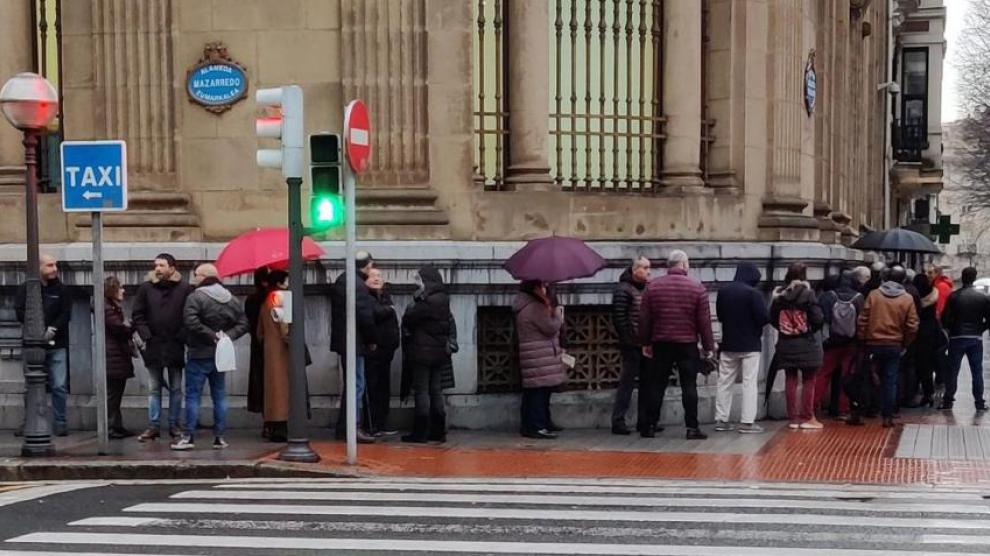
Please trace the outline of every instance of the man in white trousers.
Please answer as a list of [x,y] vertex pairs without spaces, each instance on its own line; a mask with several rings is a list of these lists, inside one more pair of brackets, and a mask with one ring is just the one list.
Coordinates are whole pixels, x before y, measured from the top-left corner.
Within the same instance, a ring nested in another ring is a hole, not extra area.
[[729,421],[732,407],[734,384],[738,375],[742,373],[742,405],[739,432],[751,434],[764,432],[763,428],[755,422],[758,404],[758,378],[761,360],[763,329],[769,322],[767,306],[763,294],[757,289],[761,276],[760,271],[753,264],[743,263],[737,267],[734,281],[718,292],[716,303],[716,314],[722,325],[722,334],[716,406],[716,431],[731,431],[735,429]]

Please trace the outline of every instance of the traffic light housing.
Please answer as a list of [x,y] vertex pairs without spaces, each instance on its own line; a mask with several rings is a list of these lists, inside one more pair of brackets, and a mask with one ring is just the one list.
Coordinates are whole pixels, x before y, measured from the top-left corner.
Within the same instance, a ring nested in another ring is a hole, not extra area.
[[311,228],[320,231],[325,231],[341,226],[345,220],[345,210],[341,160],[341,138],[339,134],[329,133],[318,133],[309,136],[310,156],[310,180],[312,192],[310,203]]
[[304,97],[302,89],[295,85],[274,88],[260,89],[255,92],[256,105],[266,111],[266,116],[256,119],[256,134],[258,138],[269,139],[280,139],[281,149],[257,149],[256,162],[260,167],[281,169],[284,178],[303,178]]

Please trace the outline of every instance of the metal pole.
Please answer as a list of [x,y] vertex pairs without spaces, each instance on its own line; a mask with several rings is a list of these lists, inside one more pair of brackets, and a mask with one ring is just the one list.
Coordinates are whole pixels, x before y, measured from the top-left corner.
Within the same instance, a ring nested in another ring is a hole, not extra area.
[[40,275],[40,256],[36,165],[37,161],[36,153],[39,132],[35,130],[24,131],[26,200],[26,246],[27,252],[25,288],[26,292],[25,315],[22,340],[26,394],[25,399],[25,421],[21,456],[30,457],[54,456],[55,450],[52,443],[46,390],[47,376],[45,365],[44,319]]
[[307,393],[306,389],[305,338],[304,269],[302,251],[302,244],[304,232],[301,208],[301,197],[302,179],[298,177],[287,178],[288,191],[290,246],[290,265],[291,317],[289,345],[290,349],[290,399],[288,429],[288,443],[285,449],[280,453],[279,458],[285,461],[312,463],[320,461],[319,455],[311,449],[307,435]]
[[345,185],[346,225],[345,267],[346,277],[346,413],[347,463],[353,465],[357,463],[357,419],[356,368],[357,364],[356,341],[356,282],[357,277],[356,262],[355,180],[353,171],[348,164],[343,164],[343,172]]
[[105,300],[103,288],[104,280],[104,268],[102,248],[102,218],[100,212],[92,212],[93,276],[94,343],[93,364],[95,400],[97,419],[98,451],[101,456],[109,453],[106,361],[105,314]]

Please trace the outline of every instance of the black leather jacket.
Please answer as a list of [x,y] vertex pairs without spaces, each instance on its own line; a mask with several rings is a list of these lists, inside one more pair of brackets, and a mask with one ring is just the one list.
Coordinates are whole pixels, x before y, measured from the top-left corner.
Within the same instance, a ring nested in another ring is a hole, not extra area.
[[949,298],[942,316],[942,322],[950,337],[980,337],[990,326],[990,297],[971,286],[964,286],[963,288],[952,293]]

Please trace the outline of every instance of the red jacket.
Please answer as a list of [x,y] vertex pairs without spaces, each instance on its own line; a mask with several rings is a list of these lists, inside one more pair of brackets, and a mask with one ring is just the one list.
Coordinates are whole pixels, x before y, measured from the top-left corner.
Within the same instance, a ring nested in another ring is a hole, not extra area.
[[648,345],[654,342],[664,342],[694,344],[700,339],[704,350],[714,352],[714,339],[712,330],[709,297],[703,285],[695,279],[690,278],[685,270],[676,268],[668,270],[667,275],[653,280],[647,287],[642,297],[639,321],[639,328],[642,344]]
[[954,282],[947,276],[941,275],[934,278],[931,285],[938,290],[938,299],[936,303],[936,314],[940,320],[950,296],[954,289]]

